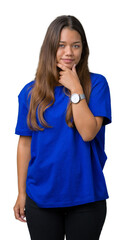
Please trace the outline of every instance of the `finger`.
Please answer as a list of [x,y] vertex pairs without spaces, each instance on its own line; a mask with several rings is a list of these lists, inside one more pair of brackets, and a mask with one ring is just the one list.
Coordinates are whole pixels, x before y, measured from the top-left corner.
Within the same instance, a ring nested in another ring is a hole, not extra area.
[[24,220],[25,216],[25,213],[20,214],[22,213],[20,213],[20,209],[16,209],[18,208],[14,209],[15,218],[18,220],[20,220],[22,222],[26,222],[25,218]]
[[76,72],[76,64],[74,64],[72,68],[72,71],[75,72]]
[[20,215],[24,217],[25,217],[24,208],[20,208]]
[[27,218],[25,216],[21,216],[20,221],[25,222],[27,222],[26,219],[23,218]]
[[63,75],[64,73],[64,71],[60,71],[59,74],[59,75]]
[[20,210],[18,209],[16,209],[15,212],[15,218],[18,220],[23,221],[23,219],[20,214]]
[[64,71],[68,69],[67,67],[59,63],[57,63],[57,66],[63,70]]
[[14,209],[14,214],[16,219],[19,219],[20,215],[20,213],[19,209],[15,208],[17,209]]
[[24,208],[21,208],[20,211],[21,218],[24,222],[25,221],[24,218],[26,217]]

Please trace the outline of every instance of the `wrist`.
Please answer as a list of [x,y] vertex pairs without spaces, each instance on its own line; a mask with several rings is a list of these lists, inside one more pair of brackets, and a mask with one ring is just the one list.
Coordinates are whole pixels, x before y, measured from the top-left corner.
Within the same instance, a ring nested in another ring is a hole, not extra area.
[[18,190],[18,194],[26,194],[26,188],[22,189],[20,189]]
[[27,196],[26,195],[26,192],[18,192],[18,196],[23,197]]
[[83,94],[84,93],[83,90],[82,86],[80,85],[76,86],[75,88],[71,89],[71,94],[75,93],[79,94]]

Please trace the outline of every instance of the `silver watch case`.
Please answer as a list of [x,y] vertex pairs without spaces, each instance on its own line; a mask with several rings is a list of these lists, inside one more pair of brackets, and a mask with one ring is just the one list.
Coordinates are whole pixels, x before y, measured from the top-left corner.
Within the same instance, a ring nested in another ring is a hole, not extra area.
[[85,95],[83,94],[81,94],[73,93],[70,98],[71,102],[77,104],[80,100],[85,99]]

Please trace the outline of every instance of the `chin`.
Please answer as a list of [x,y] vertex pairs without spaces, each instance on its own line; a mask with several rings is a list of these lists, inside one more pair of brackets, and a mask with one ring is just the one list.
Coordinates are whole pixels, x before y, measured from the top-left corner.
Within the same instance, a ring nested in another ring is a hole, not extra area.
[[63,65],[70,69],[72,69],[73,65],[65,64]]
[[67,68],[72,69],[72,66],[66,66]]

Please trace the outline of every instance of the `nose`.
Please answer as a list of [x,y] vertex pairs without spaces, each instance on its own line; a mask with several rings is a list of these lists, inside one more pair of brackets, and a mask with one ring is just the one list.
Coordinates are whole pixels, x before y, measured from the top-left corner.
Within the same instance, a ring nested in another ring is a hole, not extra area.
[[67,46],[65,50],[66,50],[65,53],[68,57],[68,55],[73,55],[73,52],[71,47],[69,46]]

